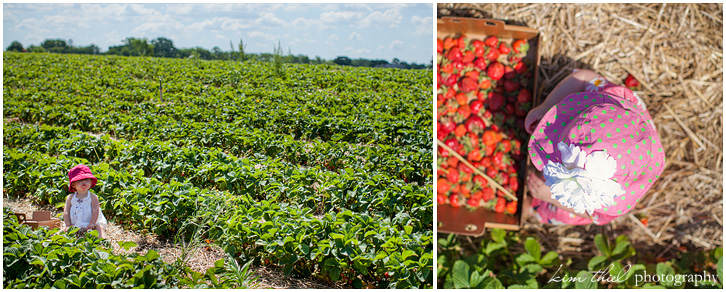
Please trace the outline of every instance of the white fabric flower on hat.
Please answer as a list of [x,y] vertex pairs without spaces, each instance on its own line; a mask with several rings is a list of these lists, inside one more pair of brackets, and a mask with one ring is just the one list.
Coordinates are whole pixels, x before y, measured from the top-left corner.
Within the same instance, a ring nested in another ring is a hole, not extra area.
[[548,161],[543,170],[546,185],[550,187],[552,197],[564,206],[572,209],[576,212],[582,214],[586,212],[591,215],[597,209],[613,205],[615,197],[625,193],[624,187],[611,179],[617,169],[617,162],[604,151],[595,151],[588,155],[580,147],[573,145],[568,145],[561,141],[556,145],[561,154],[562,164]]

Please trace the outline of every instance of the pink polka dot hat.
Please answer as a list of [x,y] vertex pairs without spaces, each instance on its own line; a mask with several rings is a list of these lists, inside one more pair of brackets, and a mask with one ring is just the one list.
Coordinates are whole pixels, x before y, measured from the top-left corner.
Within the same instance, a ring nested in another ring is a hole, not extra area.
[[594,223],[602,225],[630,211],[664,170],[665,157],[663,148],[650,115],[642,104],[632,97],[632,92],[621,86],[615,86],[603,91],[574,93],[566,97],[558,104],[554,106],[544,115],[531,136],[528,145],[530,158],[534,166],[543,172],[547,185],[551,187],[552,198],[579,213],[586,213],[590,215]]

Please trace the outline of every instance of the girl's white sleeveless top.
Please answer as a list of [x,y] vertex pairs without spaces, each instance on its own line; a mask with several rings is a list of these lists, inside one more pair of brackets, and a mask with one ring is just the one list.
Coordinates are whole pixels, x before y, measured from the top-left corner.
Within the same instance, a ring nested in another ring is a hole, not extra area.
[[[82,199],[78,199],[76,196],[77,193],[74,193],[71,203],[71,208],[70,213],[72,225],[77,227],[82,228],[86,227],[90,222],[92,214],[91,197],[90,191],[86,197]],[[96,224],[105,227],[107,226],[107,221],[105,217],[99,208],[99,213]]]

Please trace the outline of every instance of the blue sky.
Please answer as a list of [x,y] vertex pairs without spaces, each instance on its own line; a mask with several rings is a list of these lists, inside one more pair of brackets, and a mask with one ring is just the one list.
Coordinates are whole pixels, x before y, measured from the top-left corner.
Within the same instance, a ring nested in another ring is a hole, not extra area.
[[306,4],[295,3],[291,4],[274,3],[270,4],[230,3],[208,4],[135,4],[129,3],[107,4],[51,4],[29,3],[15,4],[3,3],[3,50],[13,41],[18,41],[25,47],[32,45],[39,46],[46,38],[71,40],[74,46],[97,45],[103,53],[111,46],[121,45],[125,38],[130,37],[153,39],[160,37],[171,39],[176,48],[190,48],[199,46],[209,50],[216,46],[223,51],[230,51],[230,39],[236,48],[241,38],[246,45],[246,53],[271,53],[279,41],[285,53],[299,54],[331,60],[339,56],[347,56],[351,58],[382,59],[390,61],[394,58],[410,63],[427,64],[431,61],[433,49],[433,5],[409,3],[399,4],[360,4],[354,3],[336,4],[328,3]]

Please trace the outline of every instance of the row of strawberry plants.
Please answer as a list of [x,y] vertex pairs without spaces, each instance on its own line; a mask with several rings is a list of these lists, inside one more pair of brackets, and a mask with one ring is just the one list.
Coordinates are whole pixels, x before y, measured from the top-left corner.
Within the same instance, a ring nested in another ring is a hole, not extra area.
[[315,140],[310,142],[298,140],[291,136],[271,134],[259,129],[252,130],[230,124],[213,124],[178,121],[169,118],[165,119],[161,118],[155,119],[132,116],[118,116],[108,112],[102,116],[94,116],[80,112],[74,112],[74,106],[47,106],[38,111],[25,107],[22,103],[31,103],[7,101],[7,106],[14,106],[19,113],[18,117],[22,120],[76,128],[81,130],[94,132],[109,131],[121,138],[170,140],[180,146],[218,147],[227,150],[236,155],[247,155],[251,153],[260,153],[273,157],[278,157],[290,162],[305,165],[318,165],[331,169],[350,167],[360,169],[381,171],[420,184],[431,183],[431,152],[414,146],[391,147],[386,145],[357,145],[336,140],[328,141]]
[[[282,264],[289,273],[295,272],[304,275],[316,275],[335,281],[346,279],[350,284],[374,283],[383,287],[430,287],[432,280],[432,232],[413,227],[417,219],[403,213],[392,218],[381,217],[366,212],[354,213],[349,210],[331,211],[317,219],[312,209],[294,203],[262,201],[258,202],[223,191],[200,189],[189,184],[174,181],[164,184],[153,178],[144,177],[141,170],[135,173],[114,170],[108,163],[91,164],[99,179],[98,194],[104,203],[102,209],[116,211],[109,214],[121,222],[129,222],[130,227],[150,230],[155,233],[169,236],[178,232],[190,234],[184,227],[190,221],[201,222],[211,240],[216,240],[231,253],[244,252],[247,259],[269,259]],[[77,163],[87,161],[62,155],[56,158],[40,153],[4,148],[4,190],[8,196],[20,196],[25,193],[40,195],[56,193],[55,197],[63,196],[59,191],[65,184],[65,170]],[[197,211],[205,208],[212,211],[201,213]],[[358,280],[350,278],[355,272]],[[233,207],[235,211],[224,211]]]
[[601,234],[596,235],[594,241],[599,254],[584,261],[580,259],[566,258],[554,251],[543,252],[541,246],[534,237],[527,237],[523,243],[518,234],[494,228],[480,243],[475,249],[463,248],[461,242],[455,235],[441,236],[438,240],[437,274],[439,287],[448,288],[509,288],[530,289],[545,288],[549,289],[568,288],[584,289],[609,288],[722,288],[723,270],[723,256],[721,247],[706,251],[680,253],[677,257],[670,260],[652,258],[638,253],[626,235],[619,235],[613,243]]
[[[300,88],[291,87],[271,79],[267,86],[259,86],[240,92],[229,90],[218,90],[204,94],[196,92],[184,99],[197,99],[201,104],[197,108],[213,109],[209,112],[196,115],[200,122],[227,122],[214,109],[231,109],[238,112],[235,117],[241,124],[264,128],[269,131],[277,133],[292,133],[304,131],[308,138],[320,137],[324,140],[338,133],[347,134],[352,141],[365,143],[371,139],[365,134],[374,132],[383,133],[394,142],[399,134],[397,129],[389,127],[393,123],[405,128],[409,125],[400,122],[412,120],[421,123],[409,129],[416,132],[418,137],[426,138],[430,128],[426,122],[430,119],[430,111],[421,110],[420,106],[428,106],[429,85],[420,86],[417,91],[409,90],[402,92],[393,91],[389,94],[369,94],[353,93],[342,96],[331,95],[313,85]],[[27,98],[30,93],[36,98],[42,97],[54,99],[61,98],[77,98],[77,104],[83,111],[106,110],[106,107],[96,108],[99,102],[114,102],[118,98],[123,99],[130,96],[144,95],[142,99],[134,98],[134,103],[155,99],[158,91],[153,87],[131,90],[117,89],[117,84],[84,88],[82,84],[95,81],[98,73],[104,74],[109,69],[70,71],[67,60],[62,58],[53,63],[45,62],[32,68],[50,73],[41,75],[37,74],[28,76],[15,70],[28,70],[27,67],[12,66],[14,61],[29,61],[6,54],[6,79],[4,83],[11,96],[21,99]],[[64,83],[56,79],[60,73],[72,74],[76,73],[80,77],[63,76],[61,80],[66,79],[75,80],[81,84],[70,86],[66,92],[55,90],[49,84],[42,87],[28,86],[37,83]],[[355,84],[355,76],[347,71],[335,80],[345,86],[365,87],[367,83]],[[157,110],[150,108],[142,109],[134,107],[128,109],[130,115],[144,115],[146,110],[153,110],[148,114],[157,115]],[[401,102],[399,94],[415,95],[408,102],[414,102],[417,106]],[[151,78],[154,71],[162,71],[164,64],[153,69],[147,68],[144,78]],[[118,74],[116,78],[122,78],[123,82],[132,82],[136,79]],[[305,75],[306,78],[329,75],[318,72]],[[25,93],[16,90],[24,87],[33,89]],[[182,102],[179,107],[187,106],[188,102]],[[190,80],[181,79],[177,82],[189,82]],[[174,96],[169,96],[169,101],[175,101]],[[397,91],[406,90],[397,85]],[[377,80],[374,78],[367,78],[363,80]],[[424,75],[429,72],[421,71]],[[303,110],[297,110],[302,106]]]
[[[111,288],[116,289],[139,288],[228,288],[247,287],[246,283],[249,279],[236,277],[242,274],[236,274],[239,270],[232,267],[231,261],[219,260],[203,274],[193,271],[185,264],[179,261],[169,264],[162,261],[156,251],[151,250],[143,255],[136,253],[125,255],[114,255],[107,241],[103,241],[89,233],[81,237],[76,237],[68,233],[59,232],[59,229],[50,230],[43,228],[33,231],[29,225],[20,225],[15,217],[10,214],[10,208],[3,211],[3,287],[14,289],[50,288],[69,289],[78,289]],[[128,248],[135,246],[133,242],[119,242],[121,246]]]
[[[174,180],[188,182],[197,187],[223,189],[237,195],[249,196],[254,199],[290,200],[312,207],[321,206],[324,211],[346,208],[357,212],[369,210],[383,213],[389,216],[405,211],[415,214],[417,218],[428,218],[432,216],[432,206],[429,199],[430,187],[404,184],[399,180],[380,173],[355,171],[351,168],[342,169],[339,173],[326,171],[315,168],[303,168],[286,163],[260,157],[241,159],[224,153],[217,149],[183,148],[160,142],[132,142],[93,136],[85,133],[57,127],[24,125],[9,122],[5,127],[4,140],[5,146],[45,152],[50,155],[63,154],[84,158],[94,163],[103,161],[131,172],[142,171],[144,175],[153,177],[164,183]],[[432,226],[427,222],[422,221],[417,224],[421,229]]]

